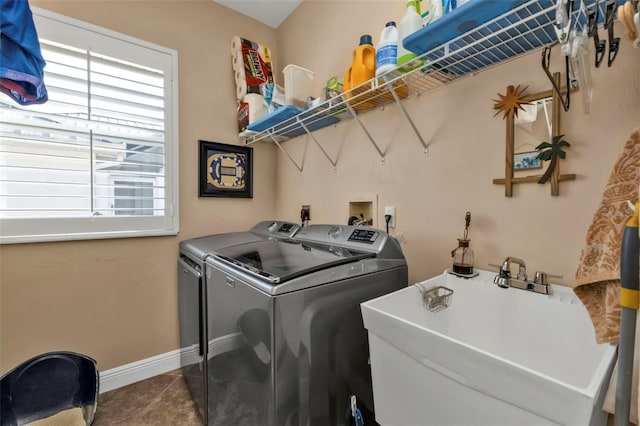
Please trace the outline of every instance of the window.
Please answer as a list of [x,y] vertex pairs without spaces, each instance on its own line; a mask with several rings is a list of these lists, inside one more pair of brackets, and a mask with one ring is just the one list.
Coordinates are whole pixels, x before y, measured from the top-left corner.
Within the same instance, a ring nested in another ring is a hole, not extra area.
[[114,211],[116,215],[153,215],[154,207],[154,200],[153,194],[154,186],[153,182],[125,181],[115,181],[114,204]]
[[45,80],[50,100],[42,105],[21,106],[6,96],[0,94],[0,243],[176,234],[178,230],[178,174],[177,53],[172,50],[33,7],[34,18],[45,61]]

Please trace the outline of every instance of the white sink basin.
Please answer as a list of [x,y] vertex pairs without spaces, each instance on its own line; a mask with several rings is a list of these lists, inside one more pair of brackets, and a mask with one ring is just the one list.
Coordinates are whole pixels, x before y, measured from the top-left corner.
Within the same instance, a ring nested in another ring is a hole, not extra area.
[[406,426],[429,425],[606,425],[606,414],[600,408],[616,356],[616,345],[596,344],[593,327],[584,307],[570,288],[552,285],[552,295],[543,295],[513,288],[503,289],[492,282],[496,272],[478,271],[480,276],[470,279],[459,278],[447,273],[421,283],[426,289],[441,286],[454,290],[450,306],[439,312],[431,312],[424,307],[420,290],[412,286],[361,304],[364,323],[369,335],[376,420],[383,425]]

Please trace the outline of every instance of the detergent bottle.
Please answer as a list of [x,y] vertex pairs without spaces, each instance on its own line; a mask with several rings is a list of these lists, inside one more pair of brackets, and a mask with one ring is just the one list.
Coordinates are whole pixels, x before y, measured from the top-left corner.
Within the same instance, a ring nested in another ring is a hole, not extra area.
[[397,64],[398,36],[398,32],[395,21],[389,21],[386,25],[381,34],[379,42],[376,51],[376,77],[379,77],[386,72],[395,68]]
[[398,29],[398,41],[397,64],[400,65],[410,62],[407,66],[401,67],[400,70],[406,72],[416,68],[422,65],[422,61],[413,61],[418,55],[404,48],[403,43],[404,38],[408,36],[421,28],[422,24],[422,19],[419,6],[419,0],[408,0],[406,4],[406,11],[400,22]]
[[[343,91],[347,92],[351,89],[375,77],[376,62],[375,53],[375,48],[373,47],[371,35],[366,34],[361,36],[359,45],[353,52],[353,57],[351,66],[346,70],[344,80]],[[351,97],[351,93],[347,93],[347,97]]]
[[375,48],[373,47],[371,35],[362,35],[360,39],[360,43],[353,53],[353,58],[351,74],[351,88],[355,87],[375,77],[376,63],[376,59]]
[[349,66],[345,72],[344,80],[343,85],[343,92],[347,98],[351,97],[353,95],[349,92],[351,88],[351,78],[352,66]]

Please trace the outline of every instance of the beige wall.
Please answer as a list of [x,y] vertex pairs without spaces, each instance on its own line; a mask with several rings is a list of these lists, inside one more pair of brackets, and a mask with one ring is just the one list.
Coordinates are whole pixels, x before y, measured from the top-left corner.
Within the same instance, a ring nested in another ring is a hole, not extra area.
[[275,149],[268,145],[254,146],[254,198],[241,200],[197,198],[197,139],[238,144],[235,120],[235,88],[230,64],[229,45],[232,36],[237,34],[276,48],[276,31],[219,5],[210,0],[160,1],[57,1],[31,0],[30,4],[104,27],[177,50],[179,55],[180,149],[180,234],[175,237],[142,238],[36,244],[0,245],[0,371],[4,372],[33,355],[52,350],[71,350],[84,353],[97,359],[102,371],[179,348],[177,312],[176,262],[178,241],[210,233],[244,230],[259,221],[275,215]]
[[[564,283],[571,282],[585,233],[616,156],[633,128],[640,126],[640,87],[631,78],[640,74],[639,54],[624,43],[613,67],[593,70],[595,91],[591,114],[584,115],[577,97],[569,114],[563,114],[563,131],[572,144],[561,170],[579,175],[576,181],[561,184],[561,197],[551,198],[548,187],[534,184],[518,185],[512,199],[503,197],[503,187],[490,183],[504,172],[504,124],[501,118],[492,118],[492,100],[510,84],[528,84],[532,91],[549,89],[536,53],[405,103],[425,139],[432,143],[427,157],[395,106],[364,115],[362,119],[387,153],[385,165],[353,120],[314,134],[333,157],[340,159],[336,171],[310,141],[302,174],[269,144],[255,144],[254,200],[198,199],[197,194],[197,139],[236,143],[233,82],[228,57],[228,43],[237,34],[273,46],[278,71],[290,62],[315,71],[318,82],[343,73],[361,33],[371,33],[376,41],[386,20],[402,14],[401,2],[380,2],[308,0],[276,31],[206,0],[103,1],[31,0],[31,4],[176,49],[179,53],[180,107],[180,235],[176,237],[145,238],[0,246],[0,371],[4,372],[30,356],[50,350],[75,350],[97,358],[101,371],[178,348],[175,263],[178,241],[203,234],[246,229],[255,222],[271,216],[297,221],[301,203],[311,204],[313,223],[346,222],[348,200],[379,197],[378,218],[382,218],[384,205],[397,206],[397,232],[405,235],[411,282],[439,273],[450,264],[449,253],[461,235],[467,209],[473,216],[470,234],[478,268],[509,255],[523,257],[531,268],[565,275]],[[301,158],[306,137],[300,137],[283,144],[295,158]],[[556,56],[552,65],[558,70],[560,62]]]
[[[395,206],[397,211],[397,232],[407,237],[403,248],[408,259],[410,282],[419,281],[440,273],[451,264],[450,253],[463,233],[465,211],[472,212],[470,236],[476,267],[488,269],[487,263],[499,263],[508,255],[526,260],[531,277],[536,269],[563,276],[563,285],[572,282],[588,227],[616,158],[634,128],[640,127],[640,52],[623,39],[620,52],[612,67],[592,68],[594,91],[590,115],[584,115],[579,93],[574,96],[570,112],[561,114],[562,131],[571,144],[560,172],[577,174],[577,180],[561,183],[559,197],[550,197],[549,186],[532,183],[516,185],[513,198],[504,198],[504,187],[492,184],[494,178],[504,177],[505,124],[501,117],[493,117],[493,100],[510,85],[528,85],[530,94],[551,88],[541,67],[539,52],[480,73],[404,103],[424,138],[431,143],[428,157],[396,105],[363,115],[362,120],[387,155],[384,164],[354,119],[313,133],[332,158],[339,158],[335,170],[315,144],[303,135],[282,145],[300,163],[304,157],[304,171],[300,173],[283,154],[278,154],[277,217],[294,220],[302,204],[311,204],[312,223],[347,223],[349,201],[361,198],[380,199],[377,210],[378,226],[383,227],[384,206]],[[321,83],[333,75],[342,76],[360,34],[371,33],[376,44],[386,20],[401,18],[402,6],[388,2],[364,2],[306,1],[278,29],[279,45],[283,53],[283,64],[292,63],[314,70]],[[560,71],[564,64],[555,48],[551,69]],[[307,156],[302,155],[308,141]]]

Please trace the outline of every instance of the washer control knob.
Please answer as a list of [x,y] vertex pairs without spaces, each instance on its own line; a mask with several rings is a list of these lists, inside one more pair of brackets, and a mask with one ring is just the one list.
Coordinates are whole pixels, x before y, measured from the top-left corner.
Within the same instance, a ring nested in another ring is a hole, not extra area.
[[342,232],[342,228],[338,226],[333,226],[329,229],[328,234],[328,235],[330,238],[334,238],[334,239],[340,236]]

